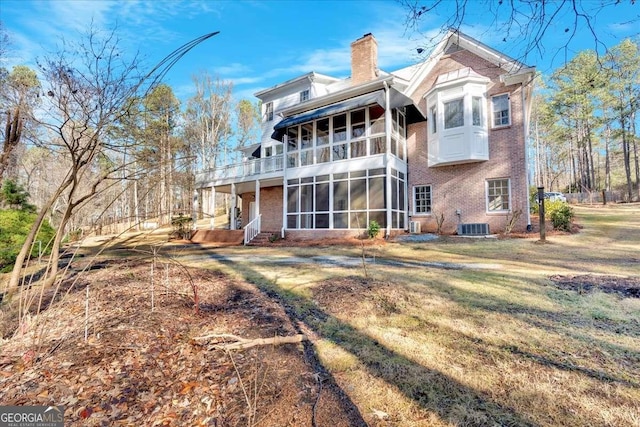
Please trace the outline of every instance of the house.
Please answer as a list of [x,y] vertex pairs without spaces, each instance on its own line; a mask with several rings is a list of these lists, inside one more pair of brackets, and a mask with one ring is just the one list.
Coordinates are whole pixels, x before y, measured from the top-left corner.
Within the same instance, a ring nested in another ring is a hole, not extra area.
[[233,212],[242,211],[240,227],[245,228],[245,243],[261,232],[277,233],[288,239],[330,238],[361,234],[375,219],[387,237],[406,232],[486,233],[503,231],[510,220],[513,230],[524,230],[529,224],[529,207],[526,144],[534,70],[457,31],[449,31],[425,61],[393,72],[380,71],[377,64],[377,41],[371,33],[351,43],[351,77],[340,79],[311,72],[254,94],[262,101],[262,139],[244,150],[245,162],[201,172],[196,176],[204,213],[215,211],[214,195],[219,192],[232,194]]

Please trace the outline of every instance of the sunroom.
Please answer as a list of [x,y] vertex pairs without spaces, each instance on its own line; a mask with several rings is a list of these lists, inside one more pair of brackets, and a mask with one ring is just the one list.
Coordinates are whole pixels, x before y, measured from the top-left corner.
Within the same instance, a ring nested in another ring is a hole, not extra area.
[[382,107],[385,103],[384,91],[378,91],[285,119],[276,128],[282,139],[285,150],[286,175],[284,195],[283,220],[284,227],[286,231],[322,229],[346,230],[365,228],[374,220],[383,228],[404,228],[406,223],[406,119],[404,106],[387,110]]

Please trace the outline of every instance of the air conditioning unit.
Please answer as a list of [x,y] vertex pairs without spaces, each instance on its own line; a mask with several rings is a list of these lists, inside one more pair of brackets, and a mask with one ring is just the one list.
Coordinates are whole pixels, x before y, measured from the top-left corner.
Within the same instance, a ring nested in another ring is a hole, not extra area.
[[409,226],[409,232],[412,234],[417,234],[421,233],[421,223],[417,221],[410,221]]

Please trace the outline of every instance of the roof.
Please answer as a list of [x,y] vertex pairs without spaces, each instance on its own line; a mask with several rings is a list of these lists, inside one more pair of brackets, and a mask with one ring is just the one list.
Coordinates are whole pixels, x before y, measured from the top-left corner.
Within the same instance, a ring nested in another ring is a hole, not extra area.
[[[531,78],[526,76],[532,74],[534,69],[484,44],[457,30],[449,30],[443,38],[436,46],[425,62],[420,64],[410,79],[405,95],[411,96],[431,71],[435,65],[448,50],[452,46],[456,45],[492,63],[506,71],[508,76],[502,79],[505,80],[512,76],[520,76],[523,78]],[[521,81],[519,77],[516,81]]]
[[259,98],[269,93],[274,92],[282,88],[301,81],[308,80],[312,82],[331,83],[342,80],[340,79],[311,71],[313,72],[310,72],[294,78],[254,93],[254,97],[255,96]]

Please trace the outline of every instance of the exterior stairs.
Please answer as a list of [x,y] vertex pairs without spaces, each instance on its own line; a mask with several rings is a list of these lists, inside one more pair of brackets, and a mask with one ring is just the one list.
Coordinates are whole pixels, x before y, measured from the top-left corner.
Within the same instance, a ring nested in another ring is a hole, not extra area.
[[246,245],[249,246],[267,246],[271,244],[273,240],[277,235],[277,233],[273,232],[261,232],[253,239]]

